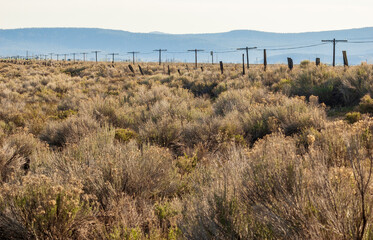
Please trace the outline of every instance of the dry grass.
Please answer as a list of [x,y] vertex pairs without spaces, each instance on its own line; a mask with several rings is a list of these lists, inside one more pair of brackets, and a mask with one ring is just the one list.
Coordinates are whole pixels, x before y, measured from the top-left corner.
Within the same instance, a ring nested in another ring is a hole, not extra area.
[[204,72],[182,64],[170,64],[170,75],[155,63],[142,64],[145,75],[131,73],[125,63],[107,64],[49,62],[45,64],[34,62],[0,62],[0,238],[41,239],[373,239],[372,219],[373,125],[372,112],[373,68],[370,64],[347,68],[316,67],[311,63],[304,63],[290,71],[281,65],[269,66],[265,73],[260,66],[253,65],[248,74],[242,77],[240,65],[226,64],[224,74],[220,74],[218,66],[204,65]]

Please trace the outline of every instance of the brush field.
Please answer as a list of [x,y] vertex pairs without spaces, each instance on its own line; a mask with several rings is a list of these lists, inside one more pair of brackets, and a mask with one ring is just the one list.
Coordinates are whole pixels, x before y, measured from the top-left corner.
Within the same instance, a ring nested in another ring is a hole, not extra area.
[[373,182],[372,178],[373,162],[373,65],[334,68],[305,61],[290,71],[283,65],[270,65],[265,73],[262,66],[252,66],[246,75],[242,76],[242,65],[227,64],[222,75],[218,65],[202,65],[204,69],[193,70],[193,64],[170,64],[170,76],[167,67],[152,63],[140,63],[144,76],[135,65],[135,75],[131,72],[126,63],[109,63],[15,62],[1,61],[0,69],[0,238],[21,239],[373,239]]

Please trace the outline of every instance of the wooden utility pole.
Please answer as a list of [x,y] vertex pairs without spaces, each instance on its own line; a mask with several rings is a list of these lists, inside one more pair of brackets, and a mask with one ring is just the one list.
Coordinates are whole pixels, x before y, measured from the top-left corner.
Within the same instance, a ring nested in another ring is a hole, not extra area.
[[205,50],[198,49],[194,49],[192,50],[187,50],[190,52],[195,52],[195,69],[197,69],[197,63],[198,65],[197,60],[197,52],[203,51]]
[[98,61],[98,53],[101,51],[92,51],[92,53],[95,53],[95,60],[97,64]]
[[133,64],[135,64],[135,54],[140,53],[138,52],[133,51],[131,52],[126,52],[129,53],[133,55]]
[[161,53],[165,51],[167,51],[167,49],[157,49],[152,51],[158,51],[159,53],[159,64],[160,66],[162,62],[161,59]]
[[84,55],[83,56],[83,60],[85,63],[86,59],[86,55],[89,53],[84,52],[80,54]]
[[107,54],[112,56],[112,62],[113,64],[115,60],[114,57],[115,55],[119,55],[119,53],[111,53]]
[[249,53],[248,55],[249,50],[255,49],[258,47],[246,47],[242,48],[237,48],[237,50],[246,50],[247,62],[247,67],[249,70]]
[[75,62],[76,58],[75,57],[77,53],[71,53],[73,56],[73,62]]
[[242,74],[245,75],[245,54],[242,54],[242,62],[243,66],[242,64],[243,70]]
[[322,42],[332,42],[333,44],[333,67],[335,67],[335,49],[336,43],[341,42],[347,42],[347,40],[336,40],[335,38],[332,40],[322,40]]
[[214,52],[212,51],[210,51],[210,54],[212,58],[212,64],[214,64]]
[[266,49],[264,49],[263,54],[264,54],[264,58],[263,62],[264,66],[264,71],[266,71],[267,65],[267,58]]

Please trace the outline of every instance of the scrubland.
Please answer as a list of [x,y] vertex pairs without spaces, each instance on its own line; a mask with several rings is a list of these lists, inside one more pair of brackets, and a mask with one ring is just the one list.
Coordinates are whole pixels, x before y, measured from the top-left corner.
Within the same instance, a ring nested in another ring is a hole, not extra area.
[[142,63],[143,75],[137,69],[134,75],[125,63],[66,63],[10,62],[2,61],[0,68],[0,237],[18,239],[372,239],[373,169],[373,99],[373,65],[363,65],[346,68],[321,65],[317,67],[306,61],[289,71],[285,65],[270,65],[264,73],[262,66],[252,66],[246,75],[241,75],[241,65],[226,65],[222,75],[217,65],[204,65],[204,71],[182,64],[170,64],[170,76],[166,67],[152,63]]

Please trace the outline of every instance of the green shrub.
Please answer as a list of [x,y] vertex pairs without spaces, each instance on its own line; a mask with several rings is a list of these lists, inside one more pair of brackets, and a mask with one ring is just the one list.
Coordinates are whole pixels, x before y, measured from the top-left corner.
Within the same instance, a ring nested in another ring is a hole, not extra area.
[[310,65],[310,61],[308,60],[304,60],[300,62],[300,67],[302,68],[306,68]]
[[360,101],[359,106],[359,110],[363,113],[373,113],[373,100],[370,96],[369,94],[365,95]]
[[361,116],[360,112],[351,112],[349,113],[348,113],[345,115],[345,119],[348,123],[352,124],[360,120],[361,120]]
[[136,137],[136,133],[129,129],[116,129],[115,132],[115,139],[119,140],[121,142],[125,143],[132,139]]

